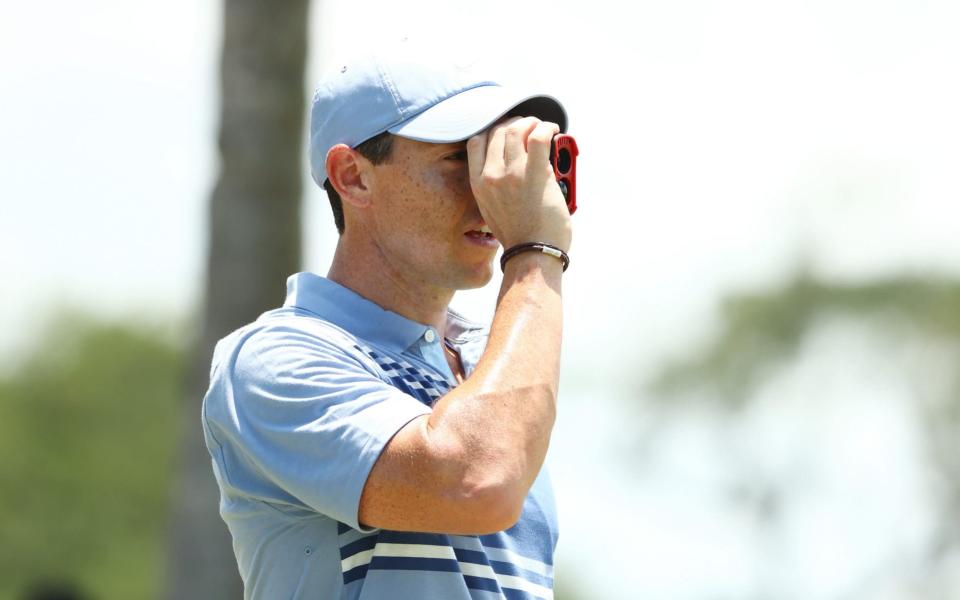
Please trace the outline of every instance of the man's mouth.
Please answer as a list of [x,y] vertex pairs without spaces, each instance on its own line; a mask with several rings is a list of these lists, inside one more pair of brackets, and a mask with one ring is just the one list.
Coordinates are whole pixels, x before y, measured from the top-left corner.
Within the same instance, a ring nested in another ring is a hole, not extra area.
[[485,225],[477,229],[471,230],[466,232],[465,235],[473,239],[485,239],[494,240],[496,239],[489,228]]

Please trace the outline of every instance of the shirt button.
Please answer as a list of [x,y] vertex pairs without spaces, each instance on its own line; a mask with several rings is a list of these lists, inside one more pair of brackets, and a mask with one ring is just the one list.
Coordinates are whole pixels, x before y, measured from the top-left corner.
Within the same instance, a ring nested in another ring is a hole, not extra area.
[[437,337],[435,333],[432,329],[428,329],[424,334],[424,338],[427,343],[432,343],[436,340],[436,336]]

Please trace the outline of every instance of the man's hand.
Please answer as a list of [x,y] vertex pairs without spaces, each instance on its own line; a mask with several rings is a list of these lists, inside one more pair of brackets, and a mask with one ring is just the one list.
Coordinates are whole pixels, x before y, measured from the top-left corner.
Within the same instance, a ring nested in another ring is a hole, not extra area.
[[542,121],[533,117],[515,117],[497,124],[486,131],[469,139],[467,149],[471,187],[484,220],[504,248],[527,242],[544,242],[568,251],[571,241],[570,215],[549,161],[549,153],[552,139],[560,130],[556,124]]

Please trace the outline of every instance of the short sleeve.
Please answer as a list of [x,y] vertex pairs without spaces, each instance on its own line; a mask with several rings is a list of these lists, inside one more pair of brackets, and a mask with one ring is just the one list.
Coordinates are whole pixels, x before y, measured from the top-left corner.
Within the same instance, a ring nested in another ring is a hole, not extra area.
[[348,347],[341,347],[321,337],[290,327],[274,326],[258,331],[243,341],[227,360],[231,363],[217,370],[205,403],[206,424],[220,449],[217,461],[230,489],[268,501],[296,503],[360,530],[358,515],[360,497],[368,475],[387,442],[411,420],[430,412],[430,408],[384,381]]

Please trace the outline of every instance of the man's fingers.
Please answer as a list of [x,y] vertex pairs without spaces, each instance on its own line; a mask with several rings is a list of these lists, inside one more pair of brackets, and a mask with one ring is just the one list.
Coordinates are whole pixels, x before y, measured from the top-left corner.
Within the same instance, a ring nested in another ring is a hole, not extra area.
[[528,163],[536,165],[546,165],[549,161],[549,154],[552,140],[559,132],[559,126],[554,123],[542,121],[538,121],[536,126],[529,134],[527,138],[527,143]]
[[466,145],[469,175],[471,181],[477,181],[481,176],[485,163],[488,138],[488,131],[483,131],[472,137],[468,140]]
[[498,174],[503,172],[504,166],[504,151],[506,128],[506,123],[501,123],[494,126],[488,130],[486,151],[483,171],[488,174]]
[[520,170],[523,170],[527,152],[527,139],[531,132],[537,127],[539,120],[533,117],[528,117],[510,122],[505,134],[504,158],[507,169],[511,169],[520,160]]
[[507,146],[515,143],[513,138],[516,134],[514,129],[523,118],[514,116],[503,120],[493,125],[488,131],[488,136],[484,172],[493,175],[500,175],[505,171],[509,161],[505,153]]

